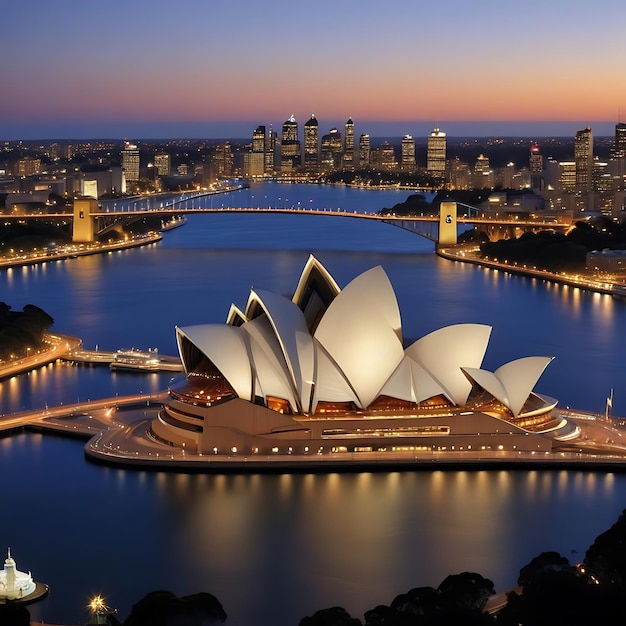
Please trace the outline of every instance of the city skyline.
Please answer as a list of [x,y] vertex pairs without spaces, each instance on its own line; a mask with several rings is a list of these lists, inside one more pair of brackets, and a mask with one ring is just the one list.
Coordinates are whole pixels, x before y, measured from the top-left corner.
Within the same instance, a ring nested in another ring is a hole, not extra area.
[[0,109],[0,139],[228,137],[248,137],[259,123],[279,127],[292,113],[301,125],[314,113],[323,133],[352,117],[358,130],[374,136],[426,136],[437,126],[452,136],[569,136],[590,124],[596,136],[610,135],[626,103],[626,85],[615,80],[620,74],[620,19],[624,6],[614,0],[604,0],[592,6],[579,1],[569,3],[566,17],[558,7],[532,0],[523,5],[485,0],[471,6],[458,0],[446,0],[431,8],[401,0],[386,3],[384,11],[372,3],[332,3],[322,0],[312,7],[276,0],[257,6],[234,2],[215,6],[195,0],[182,0],[173,11],[169,2],[136,0],[130,5],[114,0],[104,5],[87,5],[69,0],[57,6],[38,0],[27,5],[13,3],[4,10],[5,33],[0,46],[9,62]]

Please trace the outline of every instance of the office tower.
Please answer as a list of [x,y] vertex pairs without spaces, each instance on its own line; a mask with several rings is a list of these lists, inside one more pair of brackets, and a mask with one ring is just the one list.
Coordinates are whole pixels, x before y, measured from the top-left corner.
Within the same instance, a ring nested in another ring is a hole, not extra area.
[[233,172],[233,163],[234,159],[230,142],[224,141],[217,146],[212,156],[211,163],[214,174],[213,179],[219,179],[228,178],[232,176]]
[[329,132],[322,137],[321,144],[321,157],[320,159],[321,169],[325,171],[330,171],[340,169],[341,165],[342,149],[343,145],[341,135],[337,128],[332,128]]
[[34,157],[30,156],[26,156],[18,160],[16,166],[16,175],[20,177],[25,177],[35,175],[40,173],[41,169],[41,159]]
[[366,169],[370,168],[371,153],[370,138],[369,134],[361,134],[359,141],[359,167]]
[[264,170],[267,175],[271,175],[274,173],[275,165],[275,155],[278,144],[278,137],[276,132],[272,130],[271,125],[269,131],[266,137],[265,148],[265,161]]
[[493,188],[493,172],[490,168],[489,158],[481,153],[477,158],[474,168],[473,187],[477,189]]
[[457,189],[461,190],[470,188],[471,176],[470,168],[468,164],[459,160],[458,156],[451,162],[450,169],[450,185],[452,189]]
[[413,172],[416,170],[415,147],[415,142],[411,135],[405,135],[402,140],[401,145],[401,170],[405,172]]
[[295,170],[300,166],[301,156],[300,143],[298,139],[298,125],[293,115],[282,125],[281,150],[281,172],[290,172]]
[[170,159],[170,155],[166,153],[155,154],[154,161],[154,165],[157,171],[158,176],[168,176],[170,173],[171,164]]
[[427,171],[432,175],[444,177],[446,166],[446,133],[439,130],[439,128],[435,128],[428,137],[427,142]]
[[304,125],[304,167],[307,172],[317,172],[319,169],[319,148],[318,135],[319,131],[318,126],[318,122],[314,115],[311,115],[311,117]]
[[266,135],[266,127],[260,124],[253,133],[252,140],[252,147],[250,152],[244,155],[244,175],[248,177],[262,177],[265,172],[265,157]]
[[140,166],[140,153],[137,146],[125,140],[124,144],[124,148],[121,152],[121,165],[124,172],[125,180],[128,182],[135,182],[139,180]]
[[593,152],[593,136],[591,128],[589,127],[576,132],[574,146],[574,158],[576,173],[576,191],[580,193],[588,193],[592,191]]
[[565,161],[559,163],[560,169],[560,175],[559,184],[561,192],[570,193],[574,193],[577,188],[577,163],[574,161]]
[[386,171],[397,171],[398,167],[398,164],[394,148],[389,142],[385,141],[375,150],[375,160],[377,165],[382,169]]
[[529,164],[531,188],[539,190],[543,188],[543,156],[540,151],[540,147],[536,144],[530,147]]
[[344,144],[343,163],[344,168],[352,168],[354,164],[354,152],[355,148],[354,133],[354,122],[350,117],[345,124]]
[[613,153],[614,158],[626,158],[626,123],[618,123],[615,127],[615,143]]
[[259,153],[264,153],[265,149],[266,133],[266,127],[263,125],[259,125],[253,133],[252,140],[252,152]]

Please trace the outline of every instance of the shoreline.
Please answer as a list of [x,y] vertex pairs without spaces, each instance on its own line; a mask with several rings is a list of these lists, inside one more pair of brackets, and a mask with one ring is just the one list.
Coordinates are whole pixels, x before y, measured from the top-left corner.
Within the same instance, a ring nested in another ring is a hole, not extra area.
[[620,297],[626,297],[626,284],[616,284],[612,282],[591,278],[582,277],[578,275],[572,276],[563,275],[548,271],[516,266],[499,262],[487,260],[473,255],[472,251],[476,249],[476,246],[466,246],[458,243],[456,247],[435,247],[435,254],[445,259],[509,273],[515,275],[530,277],[545,281],[578,288],[587,291]]
[[39,264],[51,261],[55,261],[69,259],[81,256],[86,256],[106,253],[113,251],[133,248],[157,242],[162,239],[162,235],[158,233],[144,235],[125,241],[108,244],[73,244],[75,249],[50,254],[46,252],[40,255],[30,256],[25,255],[21,258],[10,259],[0,258],[0,269],[27,266]]
[[[191,473],[313,473],[406,470],[420,471],[469,469],[473,470],[516,469],[584,469],[592,471],[626,472],[626,449],[614,445],[600,454],[593,446],[593,440],[584,439],[578,444],[549,452],[465,451],[339,452],[305,455],[213,455],[193,452],[156,441],[148,435],[149,424],[159,412],[167,393],[162,392],[151,396],[132,396],[99,400],[81,404],[50,408],[45,411],[24,413],[20,424],[13,428],[60,436],[85,439],[84,454],[87,461],[125,469]],[[608,428],[620,438],[622,434],[615,424],[620,418],[613,418],[608,422],[599,414],[563,409],[562,414],[583,429],[597,427]]]

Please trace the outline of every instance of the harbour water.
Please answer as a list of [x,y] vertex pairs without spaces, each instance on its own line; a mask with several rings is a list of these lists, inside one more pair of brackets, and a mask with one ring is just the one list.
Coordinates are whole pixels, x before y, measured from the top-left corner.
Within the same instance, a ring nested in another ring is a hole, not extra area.
[[[581,558],[594,537],[613,523],[626,504],[626,475],[586,471],[434,471],[337,474],[219,475],[134,472],[91,464],[83,458],[82,441],[22,432],[0,439],[0,478],[5,497],[0,523],[0,545],[10,546],[19,566],[53,588],[49,598],[30,609],[34,620],[73,624],[86,621],[85,605],[92,594],[102,593],[124,618],[132,604],[152,589],[168,589],[180,595],[208,590],[220,599],[234,626],[272,623],[286,626],[321,608],[340,604],[355,616],[415,586],[438,585],[447,574],[470,570],[492,579],[499,591],[515,584],[519,568],[543,550],[556,550],[574,562]],[[433,243],[395,227],[351,218],[228,214],[190,216],[185,226],[165,233],[162,242],[141,248],[0,272],[0,298],[16,309],[33,302],[55,317],[54,330],[82,337],[86,346],[104,349],[158,347],[160,354],[176,354],[174,327],[224,321],[231,302],[244,306],[251,286],[287,294],[292,291],[309,253],[315,253],[342,286],[362,271],[380,263],[387,272],[398,296],[405,336],[415,338],[448,324],[473,321],[494,326],[484,365],[491,370],[517,357],[548,354],[556,357],[540,380],[536,390],[558,398],[562,405],[603,412],[607,395],[615,388],[613,413],[626,416],[626,355],[618,343],[626,328],[626,301],[446,261],[433,255]],[[0,383],[0,413],[137,392],[153,393],[167,386],[173,374],[110,372],[108,368],[57,364]],[[407,191],[375,191],[263,183],[234,194],[206,199],[228,206],[306,206],[371,212],[406,199]]]

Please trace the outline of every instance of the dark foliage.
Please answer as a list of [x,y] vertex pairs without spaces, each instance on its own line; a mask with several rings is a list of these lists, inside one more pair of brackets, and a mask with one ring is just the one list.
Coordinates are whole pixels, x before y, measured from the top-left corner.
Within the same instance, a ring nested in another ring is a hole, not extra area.
[[0,625],[15,626],[30,626],[30,614],[28,610],[24,605],[9,601],[3,604],[0,604]]
[[325,609],[319,610],[311,616],[306,616],[299,621],[299,626],[361,626],[361,621],[356,618],[352,618],[344,608],[340,607],[333,607]]
[[479,610],[482,609],[488,598],[496,592],[492,581],[483,577],[476,573],[464,572],[460,574],[448,576],[438,587],[442,606],[446,608],[475,609]]
[[0,254],[8,254],[10,249],[30,251],[36,249],[45,249],[51,244],[66,244],[71,242],[71,227],[69,223],[64,225],[58,226],[47,223],[31,222],[28,224],[21,224],[17,223],[5,225],[0,230]]
[[53,324],[53,318],[40,308],[31,304],[24,306],[22,312],[11,311],[11,307],[4,302],[0,302],[0,359],[9,359],[11,355],[20,356],[26,355],[29,349],[36,350],[42,346],[44,335]]
[[587,252],[605,249],[626,249],[626,221],[619,224],[607,218],[601,217],[588,222],[577,222],[575,227],[566,235],[550,231],[542,231],[536,234],[528,232],[516,239],[503,240],[482,243],[480,247],[482,256],[508,263],[524,264],[551,271],[584,271]]
[[521,595],[510,594],[508,604],[499,614],[497,624],[503,626],[585,626],[597,624],[604,626],[613,626],[624,625],[626,618],[626,604],[623,596],[614,588],[590,584],[587,579],[568,571],[549,571],[525,587]]
[[564,572],[574,574],[577,572],[576,568],[569,563],[568,559],[555,552],[543,552],[520,570],[518,580],[518,584],[522,587],[526,587],[536,582],[540,582],[545,575],[557,572]]
[[148,594],[133,606],[129,615],[124,622],[124,626],[211,626],[223,623],[226,619],[226,614],[218,600],[210,594],[204,593],[179,598],[169,591],[155,591]]
[[615,586],[626,598],[626,510],[624,510],[614,525],[608,530],[598,536],[587,551],[583,563],[588,574],[594,576],[597,581],[603,585]]

